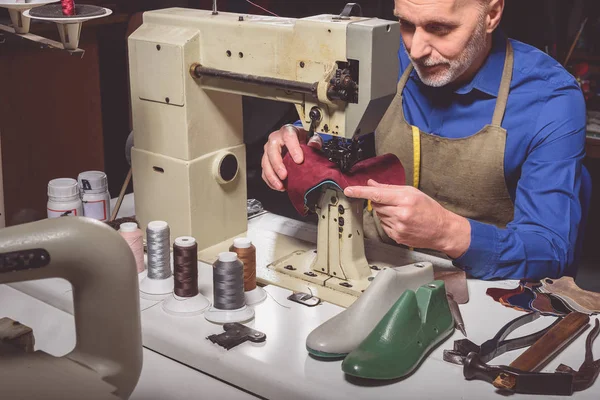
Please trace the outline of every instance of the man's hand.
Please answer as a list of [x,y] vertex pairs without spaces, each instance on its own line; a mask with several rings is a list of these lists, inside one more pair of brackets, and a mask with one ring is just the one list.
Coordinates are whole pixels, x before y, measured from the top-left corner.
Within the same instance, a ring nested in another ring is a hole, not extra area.
[[307,132],[303,129],[287,125],[279,130],[271,133],[267,142],[264,147],[264,154],[261,162],[262,170],[262,178],[267,184],[271,188],[278,191],[285,191],[282,181],[286,179],[287,175],[287,171],[283,163],[282,153],[285,146],[290,153],[292,158],[297,164],[301,164],[304,159],[300,143],[306,143]]
[[470,245],[471,228],[467,219],[447,210],[430,197],[417,189],[410,186],[397,186],[380,184],[370,179],[367,186],[361,186],[347,187],[344,192],[347,197],[360,198],[371,200],[374,210],[380,219],[383,229],[389,237],[398,243],[417,248],[427,248],[443,252],[452,258],[457,258],[464,254]]

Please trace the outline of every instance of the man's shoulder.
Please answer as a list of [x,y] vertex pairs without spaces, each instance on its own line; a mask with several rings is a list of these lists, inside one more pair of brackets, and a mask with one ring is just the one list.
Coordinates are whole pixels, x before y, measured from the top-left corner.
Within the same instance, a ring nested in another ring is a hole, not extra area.
[[514,51],[514,66],[512,90],[528,90],[533,89],[542,93],[548,93],[560,89],[573,89],[573,95],[577,95],[579,91],[579,86],[575,78],[556,60],[547,54],[533,46],[527,44],[513,39],[509,39]]

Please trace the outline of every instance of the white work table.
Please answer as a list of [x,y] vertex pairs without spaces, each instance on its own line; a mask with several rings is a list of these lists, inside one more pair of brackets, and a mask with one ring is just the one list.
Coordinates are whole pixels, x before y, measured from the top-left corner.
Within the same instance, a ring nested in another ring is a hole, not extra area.
[[[189,399],[198,398],[215,399],[250,400],[256,397],[145,348],[143,352],[143,366],[139,382],[131,396],[130,400],[148,400]],[[0,285],[0,317],[8,317],[21,322],[33,329],[35,340],[35,349],[40,350],[57,357],[67,354],[74,348],[76,341],[74,316],[5,285]],[[62,281],[65,285],[69,285],[66,281]]]
[[[320,361],[309,356],[305,348],[306,337],[317,326],[344,309],[327,303],[311,308],[286,300],[291,291],[267,285],[268,297],[264,302],[254,306],[256,317],[247,325],[267,334],[267,341],[261,344],[244,343],[228,351],[208,341],[206,336],[223,332],[222,327],[206,321],[203,316],[191,317],[175,317],[164,313],[159,302],[141,301],[142,330],[144,347],[261,397],[272,399],[370,399],[426,398],[463,399],[501,398],[492,385],[481,381],[465,381],[461,367],[444,362],[442,356],[444,349],[452,349],[453,341],[464,338],[458,330],[431,353],[414,374],[403,380],[371,386],[360,386],[348,381],[341,370],[341,361]],[[470,302],[460,306],[469,339],[478,345],[493,337],[502,326],[523,313],[504,307],[485,294],[487,287],[515,288],[518,281],[488,282],[469,280]],[[70,285],[65,281],[54,279],[43,281],[12,284],[14,288],[68,313],[72,312]],[[249,220],[249,229],[269,230],[307,240],[314,236],[315,227],[270,214],[265,214]],[[552,372],[562,362],[577,370],[583,360],[588,329],[545,367],[543,371]],[[212,379],[216,385],[212,395],[194,397],[231,399],[250,397],[249,394]],[[199,262],[200,291],[212,301],[212,267]],[[144,369],[138,390],[150,383],[148,379],[159,385],[170,378],[163,374],[160,368],[154,372],[144,361]],[[543,317],[514,332],[518,337],[539,330],[553,322],[555,318]],[[600,394],[600,379],[589,390],[573,394],[575,399],[597,399]],[[6,288],[0,294],[0,304],[13,303],[17,298],[14,290]],[[496,358],[492,364],[508,364],[524,350],[518,350]],[[35,327],[35,319],[44,320],[46,314],[40,312],[21,322]],[[130,196],[124,203],[121,215],[132,215],[132,200]],[[596,358],[600,358],[600,340],[594,344]],[[533,398],[525,395],[512,395],[512,399]],[[190,397],[170,394],[163,399]],[[208,378],[189,368],[189,372]]]

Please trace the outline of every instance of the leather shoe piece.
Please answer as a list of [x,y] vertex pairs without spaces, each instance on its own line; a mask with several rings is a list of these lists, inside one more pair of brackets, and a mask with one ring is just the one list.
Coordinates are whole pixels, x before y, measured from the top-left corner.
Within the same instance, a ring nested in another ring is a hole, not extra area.
[[420,287],[416,292],[408,290],[403,294],[358,348],[349,354],[342,363],[342,369],[346,374],[361,378],[384,380],[401,378],[413,372],[429,352],[451,335],[454,330],[454,322],[447,301],[445,287],[443,281],[435,281]]
[[424,262],[396,268],[388,268],[380,271],[362,295],[350,306],[339,314],[324,323],[311,332],[307,338],[306,347],[309,353],[315,356],[323,358],[342,358],[358,347],[361,342],[365,339],[377,324],[406,290],[415,290],[422,285],[433,281],[433,267],[431,263]]

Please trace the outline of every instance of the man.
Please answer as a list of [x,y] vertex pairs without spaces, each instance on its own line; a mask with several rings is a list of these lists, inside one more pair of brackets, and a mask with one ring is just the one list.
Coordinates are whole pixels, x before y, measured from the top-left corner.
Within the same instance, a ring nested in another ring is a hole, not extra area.
[[[565,273],[573,261],[581,211],[579,196],[585,139],[585,103],[576,81],[554,60],[531,46],[505,38],[498,28],[504,6],[504,0],[395,0],[395,12],[401,24],[402,46],[400,50],[401,77],[397,95],[375,133],[376,154],[395,153],[406,169],[407,186],[385,186],[371,180],[367,187],[348,187],[345,196],[371,200],[382,230],[397,243],[417,248],[427,248],[443,252],[473,276],[484,279],[557,277]],[[286,146],[297,164],[304,159],[293,129],[283,129],[270,135],[262,162],[263,178],[274,190],[282,190],[286,172],[281,160],[281,149]],[[416,164],[418,151],[422,162]]]

